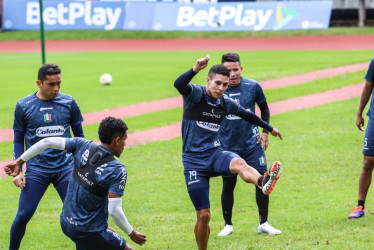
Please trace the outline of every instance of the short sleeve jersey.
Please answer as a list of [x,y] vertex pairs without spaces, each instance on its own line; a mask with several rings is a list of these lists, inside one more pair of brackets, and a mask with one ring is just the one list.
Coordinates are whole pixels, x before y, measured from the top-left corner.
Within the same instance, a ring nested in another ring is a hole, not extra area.
[[[219,138],[223,149],[227,150],[238,151],[249,149],[256,146],[259,133],[258,126],[250,124],[238,116],[228,114],[221,124],[219,135]],[[262,88],[258,82],[247,78],[242,78],[240,84],[233,87],[229,86],[225,93],[227,95],[241,105],[241,106],[250,111],[255,112],[255,103],[260,104],[265,102],[266,98]]]
[[[374,58],[372,58],[368,68],[367,72],[365,76],[365,80],[370,82],[374,84]],[[371,117],[369,118],[374,118],[374,100],[373,95],[374,97],[374,87],[372,91],[372,96],[369,110],[368,111],[367,116]]]
[[[82,122],[83,120],[79,107],[74,98],[68,95],[60,93],[54,99],[46,101],[39,99],[35,93],[18,101],[15,107],[13,129],[20,131],[25,133],[25,139],[26,149],[27,149],[43,138],[56,136],[65,137],[71,137],[70,128]],[[27,168],[33,169],[38,171],[49,172],[61,171],[72,167],[72,156],[64,151],[52,149],[47,149],[39,155],[30,159],[27,163]]]
[[[218,135],[219,127],[221,125],[207,122],[183,119],[182,126],[183,152],[200,152],[204,151],[220,146]],[[215,107],[220,105],[221,100],[212,98],[206,93],[206,89],[191,83],[192,89],[191,93],[187,96],[183,95],[183,107],[185,111],[193,107],[201,100],[202,96],[204,101],[210,105]],[[227,112],[229,114],[234,114],[236,115],[240,107],[238,103],[224,95],[224,100],[226,104]]]
[[[92,193],[83,188],[73,177],[70,177],[68,192],[65,199],[60,219],[65,226],[77,231],[92,232],[96,232],[104,230],[107,226],[108,214],[108,196],[99,196]],[[127,177],[127,170],[123,163],[116,160],[113,160],[99,167],[95,171],[95,177],[98,184],[105,189],[109,189],[109,193],[113,193],[121,196],[123,195]],[[66,151],[72,153],[73,155],[75,167],[81,168],[86,165],[88,155],[90,147],[93,142],[82,138],[77,137],[75,138],[66,139]],[[101,146],[99,146],[100,149],[110,153],[108,150]]]

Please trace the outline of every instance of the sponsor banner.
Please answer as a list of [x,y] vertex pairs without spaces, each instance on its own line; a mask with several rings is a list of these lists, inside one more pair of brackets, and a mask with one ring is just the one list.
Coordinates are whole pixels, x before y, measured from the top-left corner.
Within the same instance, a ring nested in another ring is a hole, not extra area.
[[[105,30],[122,29],[125,15],[125,2],[78,1],[62,1],[50,0],[48,1],[43,1],[43,11],[44,29],[49,30],[78,29],[101,29]],[[40,17],[39,0],[3,0],[3,18],[2,22],[4,30],[38,30],[40,27]]]
[[[44,26],[46,30],[81,29],[94,29],[111,30],[115,29],[136,30],[151,30],[170,31],[174,30],[191,31],[222,31],[251,30],[255,31],[264,30],[307,29],[323,29],[328,28],[332,9],[332,0],[316,1],[256,2],[224,2],[200,4],[186,4],[175,2],[149,2],[99,1],[49,0],[43,2],[43,12]],[[3,0],[3,18],[2,22],[4,30],[36,30],[40,28],[39,0]]]
[[308,29],[324,29],[328,28],[332,9],[332,1],[305,1],[277,2],[222,2],[214,4],[189,4],[167,3],[153,3],[129,2],[127,6],[124,29],[135,30],[158,30],[169,31],[173,30],[192,31],[222,31],[251,30],[255,31],[266,30]]

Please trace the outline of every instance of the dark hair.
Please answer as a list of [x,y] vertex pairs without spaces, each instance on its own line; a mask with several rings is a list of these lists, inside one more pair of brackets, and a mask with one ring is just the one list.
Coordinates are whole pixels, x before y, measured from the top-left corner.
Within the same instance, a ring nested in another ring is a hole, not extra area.
[[105,117],[101,122],[98,130],[99,138],[101,142],[106,144],[110,144],[116,136],[122,136],[126,134],[128,129],[128,128],[125,122],[120,119],[112,117]]
[[227,68],[220,64],[219,64],[212,66],[209,71],[208,76],[211,80],[216,74],[226,75],[224,76],[230,77],[230,72]]
[[226,62],[238,62],[240,66],[240,58],[238,54],[234,52],[230,52],[222,55],[221,64],[224,64]]
[[59,74],[61,73],[61,69],[55,64],[45,64],[41,67],[39,68],[38,75],[38,80],[42,81],[46,80],[46,76],[48,75],[48,76],[52,75]]

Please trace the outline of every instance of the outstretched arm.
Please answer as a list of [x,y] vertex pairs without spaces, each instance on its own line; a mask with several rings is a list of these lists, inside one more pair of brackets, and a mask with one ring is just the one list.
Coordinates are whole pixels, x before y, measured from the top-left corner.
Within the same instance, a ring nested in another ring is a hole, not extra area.
[[207,55],[206,57],[197,59],[197,60],[193,68],[178,77],[174,83],[174,86],[178,91],[181,95],[188,95],[190,94],[192,90],[192,85],[191,87],[190,82],[195,75],[201,70],[205,68],[208,64],[210,57]]
[[270,125],[264,121],[262,120],[252,112],[240,107],[239,112],[238,110],[237,116],[238,116],[242,118],[246,121],[250,123],[261,127],[269,131],[274,136],[278,136],[281,140],[282,138],[282,136],[280,132],[275,128],[274,128]]
[[61,137],[49,137],[51,138],[46,138],[38,142],[31,147],[27,150],[19,157],[14,161],[11,163],[4,166],[4,169],[5,173],[11,176],[15,176],[19,174],[22,165],[30,159],[44,151],[45,149],[50,148],[62,150],[66,149],[65,148],[65,138]]
[[140,245],[143,245],[146,241],[146,235],[143,234],[135,231],[129,223],[123,211],[122,206],[122,198],[121,196],[117,194],[109,193],[109,197],[108,210],[111,217],[115,224],[131,238],[131,240]]

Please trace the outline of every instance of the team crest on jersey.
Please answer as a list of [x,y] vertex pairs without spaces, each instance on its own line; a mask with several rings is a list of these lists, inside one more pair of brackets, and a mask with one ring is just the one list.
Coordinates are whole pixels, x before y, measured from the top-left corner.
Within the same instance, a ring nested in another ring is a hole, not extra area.
[[46,113],[43,115],[44,121],[45,122],[47,123],[52,121],[52,119],[51,114],[47,113]]

